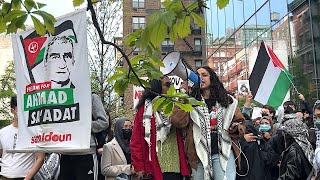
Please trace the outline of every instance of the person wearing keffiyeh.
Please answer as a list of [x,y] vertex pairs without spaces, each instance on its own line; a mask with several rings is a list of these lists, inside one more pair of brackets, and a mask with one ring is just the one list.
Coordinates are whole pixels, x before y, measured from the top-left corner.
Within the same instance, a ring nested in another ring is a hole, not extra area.
[[284,139],[285,145],[285,149],[286,149],[283,153],[280,168],[280,176],[277,180],[285,180],[289,179],[296,180],[307,179],[307,178],[312,170],[312,165],[314,158],[314,152],[312,146],[308,140],[308,130],[306,125],[302,122],[301,118],[294,114],[286,114],[282,123],[284,125],[279,129],[283,130]]
[[[238,101],[229,94],[224,88],[215,72],[209,66],[202,66],[197,71],[201,80],[200,88],[194,89],[192,91],[191,96],[195,97],[198,101],[202,101],[204,105],[194,107],[194,109],[189,113],[185,113],[185,116],[174,114],[171,118],[171,122],[179,128],[186,128],[187,133],[186,142],[186,151],[188,163],[189,163],[193,170],[193,178],[196,180],[207,180],[211,179],[218,180],[234,180],[236,177],[236,168],[240,169],[240,151],[238,141],[240,137],[244,135],[245,129],[244,122],[244,118],[238,105]],[[181,118],[181,117],[189,116],[189,118]],[[175,107],[176,110],[180,108]]]
[[[130,144],[132,164],[138,178],[158,180],[168,179],[173,180],[182,180],[184,176],[189,176],[190,174],[184,152],[184,147],[181,129],[177,129],[171,122],[171,118],[166,116],[160,111],[154,112],[153,104],[154,104],[153,100],[157,95],[149,91],[157,92],[159,94],[165,94],[171,85],[169,78],[165,76],[160,80],[151,80],[149,90],[145,90],[136,107],[137,110],[134,122],[132,137]],[[174,110],[172,114],[177,114]]]
[[314,116],[313,118],[315,127],[316,141],[315,158],[313,163],[315,171],[316,171],[316,175],[319,175],[320,173],[320,100],[317,100],[314,105],[313,112],[314,110],[313,115]]

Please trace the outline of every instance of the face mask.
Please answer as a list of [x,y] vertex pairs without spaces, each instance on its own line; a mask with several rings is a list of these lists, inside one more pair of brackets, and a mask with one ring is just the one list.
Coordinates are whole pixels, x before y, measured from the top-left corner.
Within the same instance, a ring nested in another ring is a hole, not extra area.
[[131,139],[132,131],[131,127],[130,129],[122,129],[122,134],[123,132],[124,139],[129,139],[127,140]]
[[287,106],[284,110],[285,115],[286,114],[289,114],[293,112],[293,108],[292,108],[289,106]]
[[315,125],[320,131],[320,118],[317,118],[314,124],[315,124]]
[[261,113],[262,117],[264,116],[268,116],[270,115],[264,112]]
[[270,130],[272,128],[270,127],[272,126],[263,124],[259,126],[259,131],[262,132],[266,132]]

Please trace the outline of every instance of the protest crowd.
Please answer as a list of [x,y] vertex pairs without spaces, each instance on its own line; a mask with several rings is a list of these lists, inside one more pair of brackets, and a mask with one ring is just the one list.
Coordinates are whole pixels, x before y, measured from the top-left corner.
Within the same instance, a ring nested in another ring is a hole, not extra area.
[[89,152],[30,153],[8,152],[6,151],[14,148],[18,133],[17,96],[11,98],[11,110],[14,117],[12,124],[0,130],[0,145],[2,152],[0,179],[43,180],[115,180],[131,179],[176,180],[188,179],[201,180],[292,180],[319,179],[320,155],[320,138],[318,132],[320,125],[320,101],[316,101],[313,106],[309,105],[302,94],[298,94],[304,109],[298,109],[296,103],[292,101],[283,102],[283,111],[276,113],[275,108],[269,105],[264,105],[261,109],[261,116],[252,119],[253,110],[251,106],[252,96],[250,92],[245,95],[246,100],[243,107],[239,107],[237,98],[226,90],[214,71],[205,65],[197,69],[197,74],[201,80],[200,87],[189,87],[187,82],[182,83],[180,90],[185,92],[199,101],[203,101],[205,105],[197,106],[190,112],[186,112],[177,107],[173,107],[173,114],[168,117],[161,110],[154,112],[153,107],[154,100],[157,95],[152,93],[165,94],[171,85],[169,78],[164,75],[161,80],[151,80],[149,90],[144,91],[136,107],[135,119],[130,119],[120,116],[113,121],[103,107],[100,97],[92,92],[92,110],[90,148]]

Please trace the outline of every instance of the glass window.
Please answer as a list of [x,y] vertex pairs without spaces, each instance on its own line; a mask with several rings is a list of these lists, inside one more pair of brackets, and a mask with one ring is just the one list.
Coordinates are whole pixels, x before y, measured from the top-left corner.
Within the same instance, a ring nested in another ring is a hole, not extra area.
[[195,67],[197,68],[202,66],[202,60],[200,59],[196,59],[195,62]]
[[145,7],[144,3],[145,5],[145,0],[133,0],[132,3],[132,7],[135,8],[144,8]]
[[161,47],[163,52],[170,52],[174,50],[174,43],[169,40],[171,39],[166,38],[162,43]]
[[132,25],[133,31],[137,30],[140,26],[143,30],[145,27],[145,17],[132,17]]
[[199,38],[195,38],[194,41],[194,48],[195,46],[194,50],[197,51],[202,51],[202,46],[201,39]]

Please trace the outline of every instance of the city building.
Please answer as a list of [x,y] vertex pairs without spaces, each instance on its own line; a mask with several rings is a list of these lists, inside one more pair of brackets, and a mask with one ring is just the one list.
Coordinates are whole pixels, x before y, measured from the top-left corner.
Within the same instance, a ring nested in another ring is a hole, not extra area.
[[237,45],[247,46],[252,44],[256,42],[259,44],[260,44],[261,40],[269,40],[271,37],[269,27],[270,29],[270,25],[245,25],[237,31],[236,30],[235,37],[235,41]]
[[288,7],[290,12],[292,12],[292,16],[291,20],[293,24],[293,32],[295,36],[296,42],[296,48],[294,52],[299,61],[303,64],[304,72],[310,80],[311,84],[309,89],[312,96],[313,100],[319,99],[319,80],[320,60],[320,25],[319,21],[320,15],[320,0],[295,0],[288,5]]
[[[205,49],[205,29],[200,27],[193,23],[191,23],[191,30],[192,34],[187,37],[183,39],[178,39],[175,43],[171,42],[168,38],[163,41],[160,48],[163,56],[172,51],[175,50],[179,51],[188,67],[194,70],[198,67],[203,65],[205,61],[206,54]],[[148,18],[154,11],[164,9],[161,3],[164,0],[124,0],[123,5],[123,35],[124,37],[141,27],[143,29],[145,28]],[[129,86],[125,92],[123,104],[129,109],[134,109],[133,104],[133,98],[134,94],[132,86]],[[183,1],[186,5],[196,1],[194,0],[185,0]],[[135,49],[132,55],[135,55],[139,54],[140,49]],[[124,51],[127,52],[125,45],[124,47]],[[127,67],[125,61],[124,63],[124,67]]]

